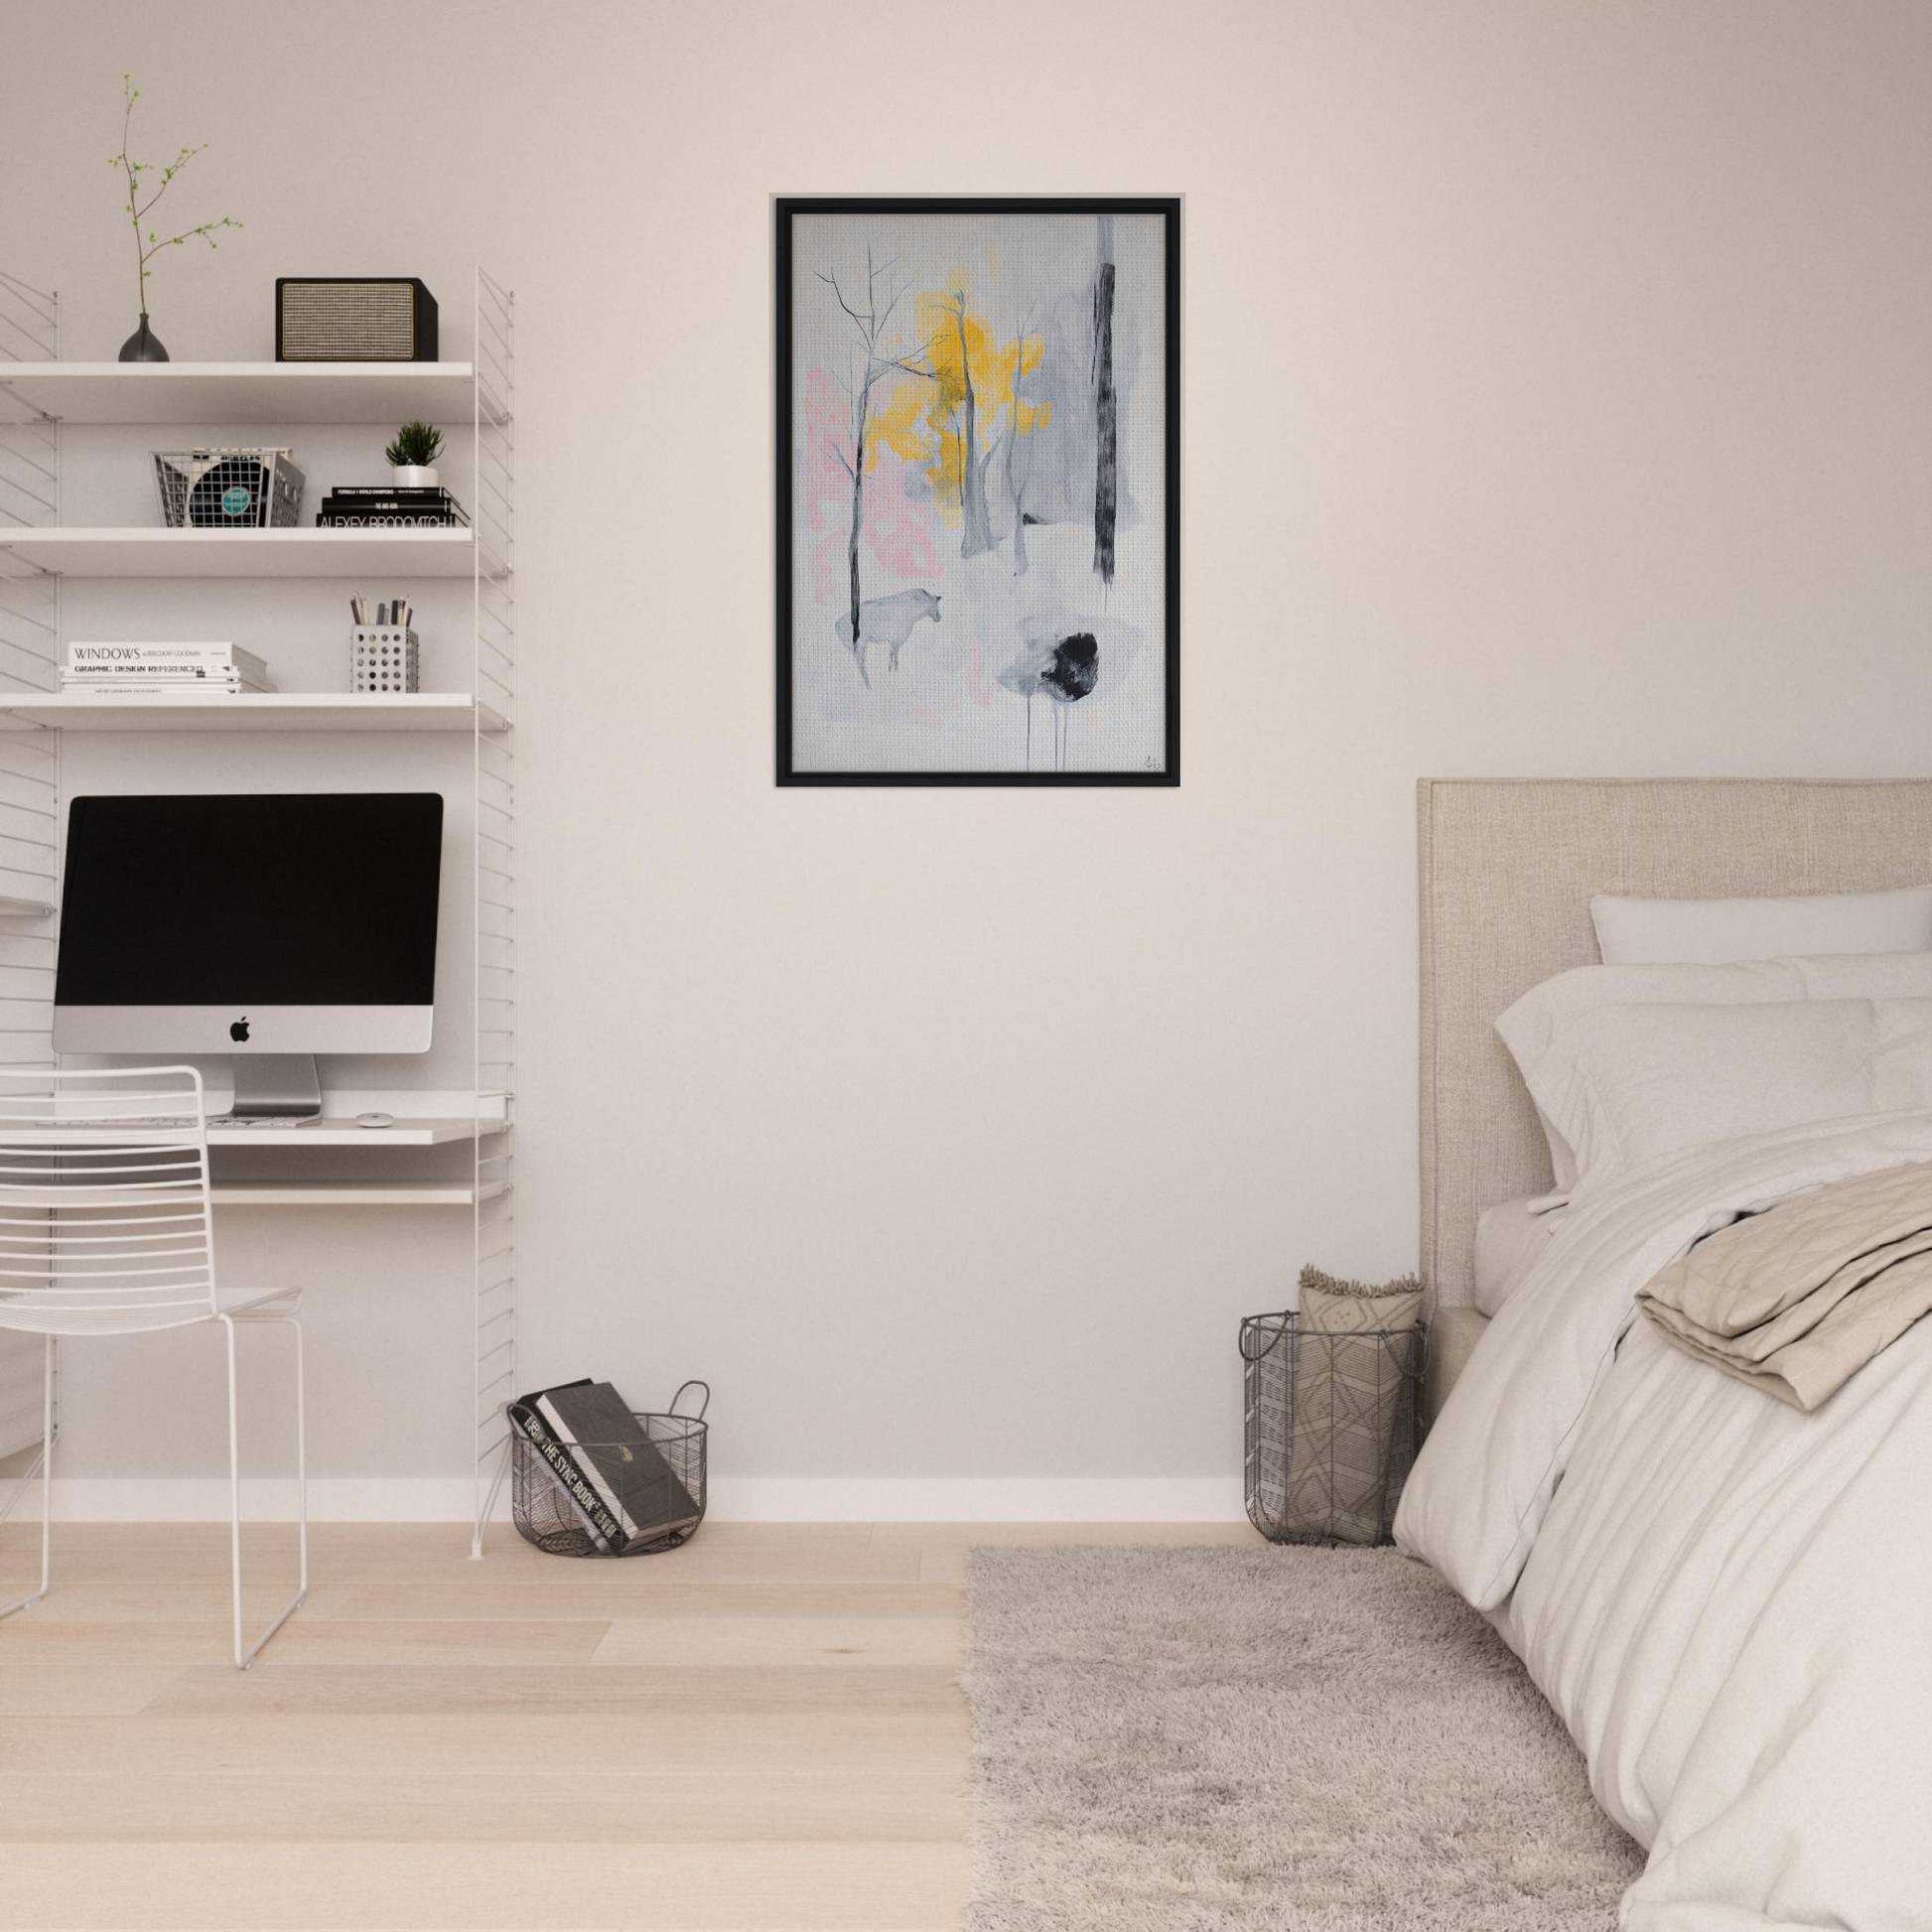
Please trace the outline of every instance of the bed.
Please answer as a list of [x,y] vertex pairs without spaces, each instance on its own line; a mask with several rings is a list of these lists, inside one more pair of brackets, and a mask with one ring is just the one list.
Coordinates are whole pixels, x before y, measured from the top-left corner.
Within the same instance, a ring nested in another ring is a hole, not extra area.
[[1597,958],[1587,902],[1599,892],[1681,898],[1884,891],[1932,879],[1932,782],[1429,780],[1420,787],[1422,930],[1422,1258],[1432,1301],[1431,1436],[1403,1499],[1397,1540],[1447,1575],[1518,1651],[1585,1752],[1598,1800],[1651,1854],[1621,1912],[1626,1932],[1766,1932],[1771,1926],[1913,1932],[1932,1929],[1932,1321],[1920,1321],[1815,1414],[1801,1414],[1667,1344],[1632,1309],[1642,1285],[1709,1229],[1891,1164],[1932,1163],[1932,1108],[1725,1141],[1632,1175],[1531,1257],[1492,1324],[1476,1307],[1478,1217],[1552,1186],[1551,1150],[1494,1021],[1532,987]]

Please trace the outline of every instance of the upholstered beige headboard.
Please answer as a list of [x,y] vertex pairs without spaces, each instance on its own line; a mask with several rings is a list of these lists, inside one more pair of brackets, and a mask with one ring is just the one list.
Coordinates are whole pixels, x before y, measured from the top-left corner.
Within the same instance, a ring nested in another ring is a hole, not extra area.
[[1682,897],[1866,891],[1932,882],[1932,781],[1425,779],[1419,786],[1421,929],[1421,1264],[1438,1304],[1457,1308],[1472,1300],[1474,1220],[1489,1204],[1549,1187],[1548,1153],[1531,1101],[1493,1029],[1493,1020],[1527,989],[1562,970],[1598,959],[1587,902],[1598,892]]

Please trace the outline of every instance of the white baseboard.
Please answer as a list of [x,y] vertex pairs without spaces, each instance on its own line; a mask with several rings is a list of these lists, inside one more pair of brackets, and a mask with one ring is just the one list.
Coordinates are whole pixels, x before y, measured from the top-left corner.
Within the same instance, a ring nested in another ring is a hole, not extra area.
[[713,1486],[710,1511],[720,1521],[1011,1522],[1218,1522],[1244,1519],[1241,1478],[720,1478]]
[[[881,1521],[937,1522],[1233,1522],[1244,1516],[1240,1479],[1220,1478],[804,1478],[718,1477],[711,1483],[710,1516],[718,1522]],[[164,1522],[224,1521],[228,1512],[228,1484],[220,1478],[56,1478],[55,1515],[63,1521]],[[316,1478],[310,1482],[310,1517],[317,1522],[466,1522],[473,1519],[475,1489],[465,1478]],[[288,1479],[244,1479],[243,1515],[250,1520],[287,1520],[294,1512],[293,1484]],[[15,1524],[38,1515],[38,1488],[30,1487],[12,1511]],[[499,1495],[496,1515],[507,1517],[507,1496]],[[0,1484],[0,1506],[12,1485]]]

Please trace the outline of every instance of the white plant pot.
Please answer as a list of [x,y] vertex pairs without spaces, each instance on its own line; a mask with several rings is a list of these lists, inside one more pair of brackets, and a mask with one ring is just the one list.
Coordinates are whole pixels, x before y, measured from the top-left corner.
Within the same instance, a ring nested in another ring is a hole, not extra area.
[[417,466],[392,466],[392,479],[396,487],[434,487],[438,485],[439,474],[435,467]]

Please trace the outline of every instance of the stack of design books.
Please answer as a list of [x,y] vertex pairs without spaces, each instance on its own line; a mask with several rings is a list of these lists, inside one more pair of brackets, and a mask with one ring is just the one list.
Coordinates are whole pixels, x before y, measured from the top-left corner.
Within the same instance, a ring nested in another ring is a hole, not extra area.
[[85,692],[126,696],[135,693],[193,692],[200,695],[273,691],[265,662],[255,654],[230,642],[78,642],[71,643],[62,678],[63,693]]
[[510,1424],[548,1464],[559,1488],[600,1553],[620,1554],[676,1537],[700,1521],[703,1510],[612,1384],[585,1379],[526,1394],[505,1406]]
[[467,526],[469,518],[456,498],[442,486],[337,486],[325,498],[316,520],[319,527],[389,528]]

